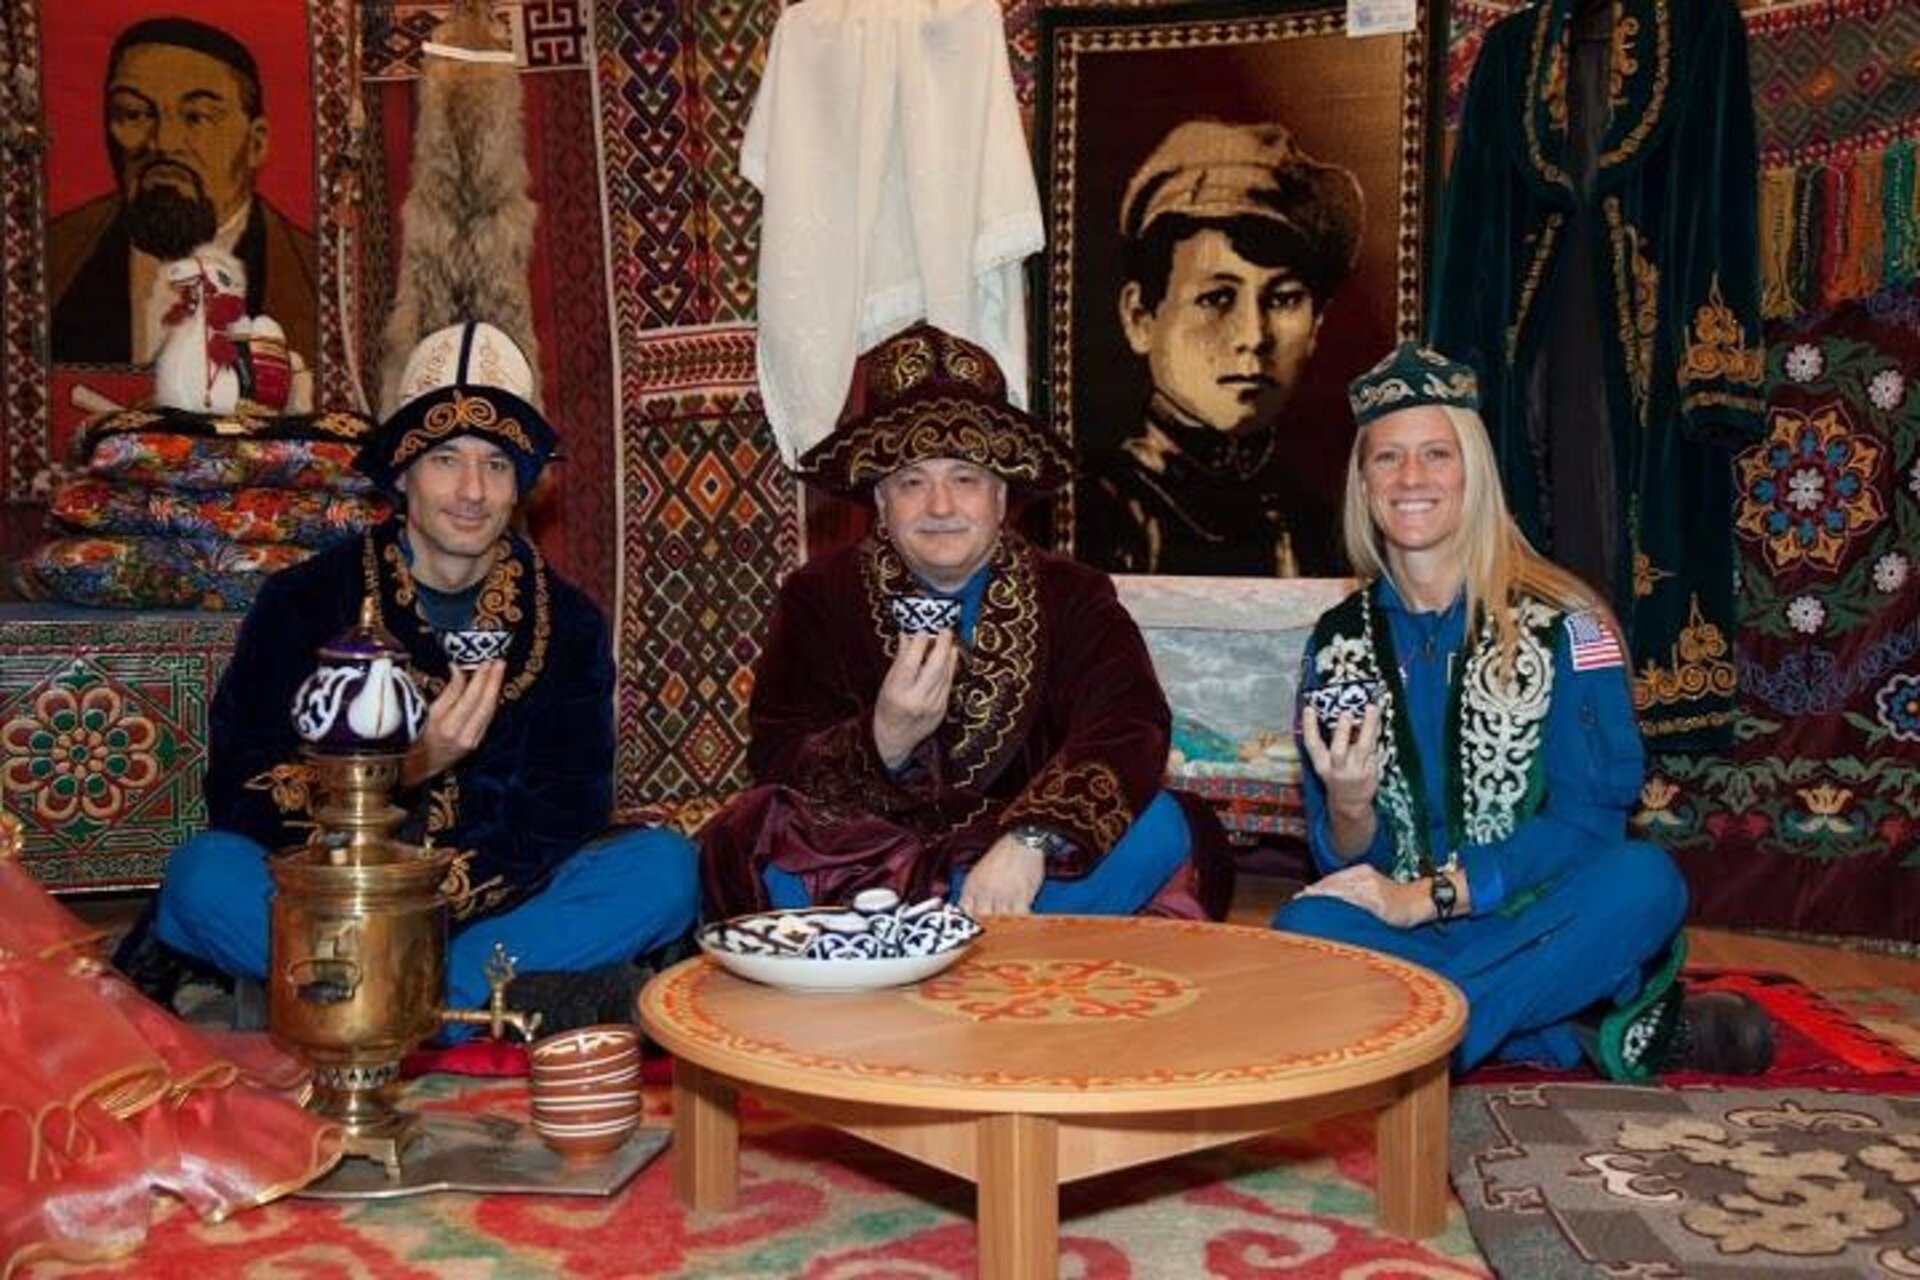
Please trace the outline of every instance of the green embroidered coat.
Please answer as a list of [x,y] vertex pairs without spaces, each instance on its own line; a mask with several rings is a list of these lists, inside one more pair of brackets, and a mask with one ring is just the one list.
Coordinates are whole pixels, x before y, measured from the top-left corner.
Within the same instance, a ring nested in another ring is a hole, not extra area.
[[[1473,71],[1437,242],[1429,320],[1430,342],[1481,374],[1483,406],[1515,517],[1548,554],[1550,516],[1528,423],[1530,381],[1549,329],[1542,301],[1568,259],[1590,263],[1617,497],[1617,580],[1608,587],[1632,643],[1634,704],[1646,736],[1664,747],[1705,746],[1726,740],[1735,694],[1731,449],[1760,436],[1764,417],[1756,231],[1757,160],[1744,28],[1733,0],[1615,0],[1602,111],[1585,192],[1572,174],[1569,133],[1570,0],[1545,0],[1493,27]],[[1573,234],[1584,234],[1583,253],[1568,253]]]

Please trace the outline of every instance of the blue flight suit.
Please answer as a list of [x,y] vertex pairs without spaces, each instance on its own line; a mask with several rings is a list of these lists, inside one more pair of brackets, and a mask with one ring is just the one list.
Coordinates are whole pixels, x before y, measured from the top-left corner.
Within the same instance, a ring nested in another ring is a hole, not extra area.
[[[1583,1057],[1571,1020],[1599,1002],[1627,1003],[1641,990],[1649,964],[1667,952],[1688,905],[1684,881],[1664,850],[1626,837],[1626,824],[1644,775],[1644,752],[1621,665],[1575,670],[1564,625],[1555,625],[1553,685],[1541,742],[1544,796],[1538,809],[1502,841],[1456,849],[1468,887],[1472,914],[1404,929],[1388,925],[1365,910],[1329,897],[1295,897],[1275,913],[1274,928],[1364,946],[1433,969],[1457,985],[1469,1001],[1469,1026],[1453,1060],[1464,1071],[1491,1057],[1573,1066]],[[1467,624],[1464,595],[1443,612],[1411,612],[1387,579],[1380,589],[1422,771],[1436,861],[1447,852],[1448,789],[1457,763],[1446,754],[1446,710]],[[1349,864],[1333,852],[1324,787],[1308,762],[1303,786],[1312,855],[1323,874]],[[1382,814],[1364,860],[1388,874],[1394,858],[1387,821]],[[1303,687],[1314,678],[1310,652]]]

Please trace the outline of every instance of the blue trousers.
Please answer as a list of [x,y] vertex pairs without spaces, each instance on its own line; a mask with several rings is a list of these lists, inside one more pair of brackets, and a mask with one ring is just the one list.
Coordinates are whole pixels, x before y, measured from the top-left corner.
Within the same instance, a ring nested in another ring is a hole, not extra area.
[[[674,831],[625,830],[587,844],[562,864],[544,890],[510,910],[479,920],[452,936],[447,957],[446,1000],[454,1008],[482,1008],[490,995],[484,968],[496,941],[515,959],[517,972],[576,972],[631,959],[684,935],[692,926],[699,910],[694,846]],[[230,974],[263,982],[267,972],[273,886],[262,846],[244,836],[211,830],[188,840],[172,854],[157,905],[155,928],[160,941]]]
[[1415,963],[1449,978],[1469,1002],[1468,1029],[1452,1060],[1456,1070],[1467,1070],[1487,1059],[1542,1061],[1564,1068],[1579,1064],[1583,1053],[1570,1021],[1600,1002],[1625,1003],[1639,992],[1648,963],[1663,955],[1684,918],[1688,892],[1666,853],[1646,843],[1624,842],[1569,866],[1534,892],[1524,892],[1487,914],[1409,928],[1392,927],[1361,908],[1327,897],[1296,897],[1280,907],[1272,922],[1276,929],[1358,945]]
[[[1089,874],[1076,879],[1045,879],[1031,909],[1037,914],[1127,915],[1143,908],[1191,855],[1192,837],[1177,799],[1161,791]],[[761,874],[775,909],[793,909],[812,905],[803,880],[769,862]],[[957,872],[947,895],[957,902],[965,885],[965,871]]]

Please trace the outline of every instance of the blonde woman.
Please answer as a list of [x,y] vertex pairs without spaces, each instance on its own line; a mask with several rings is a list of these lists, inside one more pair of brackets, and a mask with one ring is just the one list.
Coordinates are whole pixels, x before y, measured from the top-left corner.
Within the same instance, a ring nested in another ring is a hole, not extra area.
[[1357,432],[1347,471],[1343,539],[1362,588],[1319,619],[1307,655],[1300,716],[1310,843],[1322,877],[1276,913],[1274,927],[1354,943],[1402,957],[1448,976],[1470,999],[1469,1030],[1455,1054],[1460,1070],[1490,1058],[1534,1060],[1565,1068],[1587,1058],[1611,1078],[1640,1082],[1663,1070],[1756,1073],[1771,1063],[1772,1031],[1760,1007],[1741,995],[1682,996],[1686,887],[1666,853],[1625,833],[1645,768],[1617,623],[1590,587],[1535,553],[1509,516],[1479,408],[1474,372],[1409,342],[1351,384]]

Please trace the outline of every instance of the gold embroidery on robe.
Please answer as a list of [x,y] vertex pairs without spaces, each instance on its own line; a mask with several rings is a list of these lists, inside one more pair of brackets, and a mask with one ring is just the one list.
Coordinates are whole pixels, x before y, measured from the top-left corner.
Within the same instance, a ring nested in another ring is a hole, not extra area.
[[1678,372],[1678,378],[1684,394],[1690,383],[1726,381],[1759,388],[1764,378],[1764,349],[1758,345],[1748,345],[1744,328],[1730,307],[1724,302],[1718,276],[1716,272],[1711,275],[1707,300],[1696,312],[1690,330],[1686,351]]
[[1659,310],[1659,272],[1643,252],[1639,231],[1624,220],[1619,199],[1611,196],[1602,203],[1608,227],[1617,311],[1617,333],[1636,422],[1644,428],[1650,403],[1651,377]]
[[1027,823],[1091,832],[1102,850],[1109,849],[1122,837],[1134,818],[1118,774],[1108,765],[1093,760],[1071,765],[1050,764],[1002,815],[1009,826]]
[[276,808],[283,814],[312,814],[312,791],[316,778],[314,767],[305,763],[283,763],[257,774],[244,784],[247,790],[265,791]]
[[[1672,71],[1672,7],[1663,1],[1649,6],[1653,32],[1645,32],[1639,19],[1623,12],[1623,6],[1616,3],[1609,59],[1609,97],[1612,116],[1605,135],[1612,138],[1621,121],[1632,121],[1613,146],[1596,157],[1596,167],[1601,171],[1634,157],[1661,123],[1666,111]],[[1568,128],[1566,53],[1572,26],[1564,13],[1557,32],[1551,23],[1555,5],[1539,4],[1528,64],[1528,97],[1523,122],[1529,159],[1542,180],[1572,190],[1572,180],[1554,157],[1564,150]],[[1553,157],[1543,131],[1551,132]],[[1646,82],[1639,93],[1634,92],[1636,82]]]
[[1633,592],[1636,598],[1646,598],[1652,595],[1657,582],[1674,576],[1672,572],[1655,567],[1646,552],[1635,550],[1633,557]]
[[[1652,11],[1654,48],[1650,54],[1653,64],[1653,80],[1637,121],[1616,147],[1598,156],[1598,167],[1604,168],[1633,157],[1652,134],[1664,115],[1673,65],[1672,42],[1672,10],[1669,4],[1663,2],[1654,4]],[[1640,30],[1638,20],[1623,17],[1616,24],[1617,29],[1612,52],[1613,58],[1626,68],[1626,75],[1639,74],[1643,69],[1639,59],[1631,54],[1636,42],[1644,43],[1647,34]],[[1611,90],[1624,106],[1631,106],[1630,96],[1622,85]]]
[[[963,650],[941,734],[951,772],[945,782],[952,788],[970,788],[997,762],[1009,735],[1025,723],[1025,713],[1034,694],[1034,676],[1039,654],[1039,603],[1033,549],[1014,535],[1001,537],[991,555],[990,575],[970,644]],[[893,546],[876,540],[869,543],[863,563],[870,618],[890,659],[898,650],[888,602],[893,596],[923,591]]]
[[1626,81],[1640,71],[1639,63],[1634,54],[1635,42],[1640,33],[1639,19],[1619,13],[1611,31],[1609,65],[1609,107],[1615,111],[1629,104],[1625,89]]
[[[1731,648],[1721,628],[1704,620],[1697,594],[1691,597],[1689,620],[1669,654],[1670,666],[1664,667],[1650,658],[1632,684],[1635,711],[1642,714],[1650,709],[1708,698],[1732,698],[1737,690],[1737,671],[1731,659]],[[1670,733],[1683,731],[1673,726],[1688,722],[1663,721],[1659,728],[1648,732]],[[1735,714],[1730,710],[1717,719],[1709,718],[1704,723],[1726,723]]]
[[476,855],[471,850],[454,853],[439,891],[446,900],[452,917],[461,921],[489,912],[508,895],[504,875],[497,875],[478,885],[471,882],[471,864]]
[[1536,241],[1533,255],[1522,284],[1513,322],[1506,330],[1507,359],[1510,364],[1517,360],[1519,340],[1531,306],[1554,252],[1558,236],[1565,216],[1558,212],[1548,214]]

